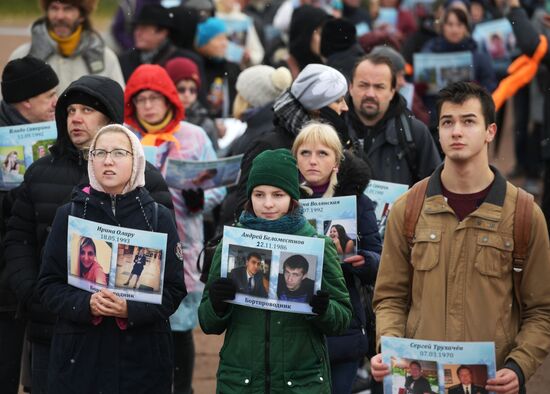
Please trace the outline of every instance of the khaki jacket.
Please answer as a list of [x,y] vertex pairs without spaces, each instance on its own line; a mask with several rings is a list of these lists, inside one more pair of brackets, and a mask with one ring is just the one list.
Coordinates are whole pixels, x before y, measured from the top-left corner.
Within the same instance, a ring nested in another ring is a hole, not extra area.
[[[548,233],[544,217],[539,207],[534,205],[528,257],[525,262],[520,292],[523,305],[523,318],[521,322],[513,293],[512,265],[514,212],[518,188],[507,182],[494,168],[495,180],[487,197],[478,209],[460,222],[442,195],[440,177],[441,165],[430,178],[423,207],[417,225],[412,250],[408,247],[406,238],[403,234],[406,194],[396,201],[388,219],[382,256],[373,299],[377,320],[377,337],[388,336],[447,341],[495,341],[497,369],[511,359],[522,369],[526,382],[543,361],[550,348],[550,259]],[[409,308],[409,286],[412,282],[412,302]]]

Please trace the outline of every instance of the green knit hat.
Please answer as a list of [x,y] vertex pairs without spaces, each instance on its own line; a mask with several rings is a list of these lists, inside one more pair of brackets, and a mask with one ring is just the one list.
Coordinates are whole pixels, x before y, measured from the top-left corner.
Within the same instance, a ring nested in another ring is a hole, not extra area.
[[283,190],[290,195],[293,199],[298,200],[300,196],[299,189],[298,169],[296,161],[288,149],[278,149],[276,150],[268,150],[261,153],[253,160],[252,167],[249,174],[247,185],[247,196],[250,198],[252,191],[256,186],[263,185],[267,185],[279,188]]

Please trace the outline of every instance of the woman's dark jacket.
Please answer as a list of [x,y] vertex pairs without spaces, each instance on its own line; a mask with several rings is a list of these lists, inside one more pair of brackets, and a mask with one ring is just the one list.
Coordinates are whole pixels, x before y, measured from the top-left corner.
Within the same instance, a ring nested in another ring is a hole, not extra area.
[[[70,201],[71,191],[76,185],[88,183],[87,161],[82,159],[81,153],[74,149],[73,154],[58,156],[55,152],[33,163],[26,172],[9,220],[5,243],[6,273],[10,287],[15,291],[21,312],[29,314],[30,322],[28,334],[31,341],[48,343],[52,334],[52,327],[56,320],[56,316],[47,311],[39,301],[35,289],[38,273],[40,269],[42,252],[47,238],[51,231],[51,225],[58,207]],[[172,209],[173,207],[168,189],[160,173],[151,164],[147,163],[145,175],[146,187],[151,190],[151,196],[160,204]]]
[[[187,292],[184,284],[183,263],[175,254],[176,246],[179,240],[172,215],[167,208],[158,205],[156,228],[153,218],[154,201],[145,189],[139,188],[124,195],[119,195],[113,200],[110,195],[93,190],[88,194],[79,189],[75,189],[71,203],[63,205],[57,212],[46,244],[37,288],[42,304],[57,317],[50,355],[49,373],[49,391],[57,393],[87,392],[92,393],[123,393],[140,392],[171,393],[173,354],[169,317],[177,308]],[[90,308],[91,293],[67,284],[67,240],[68,217],[71,213],[78,217],[105,224],[167,234],[167,243],[162,301],[160,305],[127,300],[128,316],[126,329],[121,329],[113,317],[103,317],[101,322],[93,324]],[[114,203],[115,215],[112,209]]]
[[[340,165],[337,177],[337,182],[333,193],[326,192],[324,197],[329,197],[330,193],[334,197],[350,196],[357,195],[357,214],[358,254],[365,258],[365,264],[359,267],[355,267],[347,263],[341,263],[341,265],[353,308],[353,315],[351,324],[347,331],[339,337],[327,337],[329,353],[349,349],[350,354],[357,345],[352,334],[366,327],[366,319],[364,307],[361,302],[357,285],[374,285],[378,269],[382,245],[374,212],[374,203],[363,193],[370,179],[370,168],[364,161],[345,150],[344,159]],[[302,198],[318,198],[322,196],[311,195],[307,189],[301,188]]]

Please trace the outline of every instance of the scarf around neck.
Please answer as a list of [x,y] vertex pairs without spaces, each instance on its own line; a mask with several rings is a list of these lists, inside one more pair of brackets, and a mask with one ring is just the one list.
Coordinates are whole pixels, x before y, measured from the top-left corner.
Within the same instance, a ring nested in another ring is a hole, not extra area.
[[83,28],[82,25],[79,25],[73,34],[66,38],[60,37],[51,30],[48,30],[48,33],[50,36],[58,45],[59,50],[62,55],[66,57],[70,56],[74,53],[80,42],[82,32]]
[[139,123],[145,131],[141,131],[142,137],[141,143],[146,146],[157,146],[161,144],[165,141],[173,142],[179,149],[180,145],[178,140],[173,135],[179,128],[179,124],[175,127],[170,130],[166,130],[166,128],[173,119],[173,112],[171,109],[160,123],[153,125],[140,118],[137,119]]
[[303,214],[303,209],[300,205],[300,207],[276,220],[268,220],[260,218],[245,210],[241,214],[239,221],[244,227],[255,230],[287,234],[294,234],[300,230],[305,224],[306,220]]

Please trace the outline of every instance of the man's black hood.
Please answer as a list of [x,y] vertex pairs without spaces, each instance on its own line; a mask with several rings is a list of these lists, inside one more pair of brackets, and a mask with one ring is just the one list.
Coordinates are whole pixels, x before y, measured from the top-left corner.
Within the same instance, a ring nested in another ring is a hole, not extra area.
[[67,126],[67,108],[69,104],[69,97],[76,92],[82,92],[98,100],[107,110],[104,114],[109,119],[111,123],[122,124],[124,120],[124,95],[122,87],[115,81],[107,77],[95,75],[86,75],[71,83],[67,88],[60,96],[56,105],[55,114],[58,135],[56,143],[51,147],[51,152],[54,156],[58,156],[64,155],[70,152],[76,152],[76,149],[69,138]]

